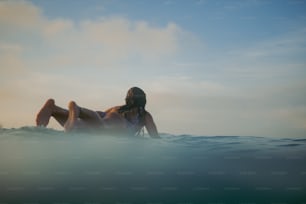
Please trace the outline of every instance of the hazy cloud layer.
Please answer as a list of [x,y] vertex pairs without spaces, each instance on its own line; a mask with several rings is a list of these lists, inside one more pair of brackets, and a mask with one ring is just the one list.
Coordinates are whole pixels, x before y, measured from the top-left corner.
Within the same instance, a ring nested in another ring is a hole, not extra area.
[[[218,135],[251,135],[304,136],[306,131],[306,84],[305,80],[306,75],[304,55],[306,51],[305,27],[283,35],[259,42],[249,43],[243,47],[238,45],[225,51],[214,50],[213,45],[197,38],[177,23],[169,21],[160,26],[144,20],[136,20],[118,15],[102,16],[98,18],[76,20],[68,18],[48,18],[42,9],[26,1],[0,1],[0,110],[1,114],[0,123],[6,127],[26,125],[34,125],[35,114],[47,98],[54,97],[59,105],[65,107],[69,100],[75,100],[81,105],[93,109],[104,110],[110,106],[122,104],[127,90],[130,86],[138,85],[146,90],[148,98],[148,108],[154,115],[161,131],[179,134]],[[244,4],[227,4],[225,10],[233,10],[261,6],[254,1],[249,1]],[[165,1],[164,6],[170,7],[176,5],[176,1]],[[196,1],[204,7],[208,5],[207,1]],[[52,127],[58,127],[53,122]]]

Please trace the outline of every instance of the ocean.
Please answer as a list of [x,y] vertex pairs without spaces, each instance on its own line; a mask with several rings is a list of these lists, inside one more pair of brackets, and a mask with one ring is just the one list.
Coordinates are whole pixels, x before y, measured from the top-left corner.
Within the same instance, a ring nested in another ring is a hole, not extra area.
[[175,203],[179,204],[226,203],[252,204],[257,203],[306,203],[306,138],[297,138],[291,135],[286,138],[246,136],[201,136],[161,134],[162,139],[153,139],[145,135],[141,137],[130,137],[101,135],[97,133],[67,133],[52,129],[32,127],[23,127],[15,129],[0,129],[0,203],[43,203],[62,204],[75,203],[92,204],[103,203],[130,204],[134,203],[145,204],[158,204]]

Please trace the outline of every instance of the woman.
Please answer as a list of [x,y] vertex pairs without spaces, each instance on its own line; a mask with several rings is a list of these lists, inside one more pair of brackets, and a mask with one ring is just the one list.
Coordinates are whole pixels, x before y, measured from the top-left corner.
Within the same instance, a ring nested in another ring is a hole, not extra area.
[[101,129],[106,132],[117,132],[115,133],[138,135],[145,126],[150,136],[154,138],[160,138],[155,124],[153,118],[149,112],[145,110],[146,100],[146,96],[143,90],[137,87],[132,87],[128,92],[126,98],[126,104],[122,106],[116,106],[109,109],[104,112],[100,111],[93,111],[79,106],[73,101],[70,102],[67,110],[55,105],[55,101],[53,99],[49,99],[37,114],[36,121],[37,126],[47,126],[49,122],[50,116],[54,117],[59,124],[64,127],[67,132],[77,129]]

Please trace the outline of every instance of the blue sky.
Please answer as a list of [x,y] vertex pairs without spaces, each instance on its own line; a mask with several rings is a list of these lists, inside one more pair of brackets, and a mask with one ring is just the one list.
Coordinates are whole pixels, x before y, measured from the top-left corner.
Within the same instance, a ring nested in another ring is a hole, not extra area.
[[[306,135],[306,0],[262,0],[224,1],[218,0],[176,1],[172,0],[158,1],[123,1],[119,0],[97,1],[61,1],[57,0],[49,1],[34,0],[32,1],[0,1],[0,109],[1,113],[0,124],[5,127],[16,127],[26,125],[34,125],[35,114],[46,99],[53,97],[60,106],[66,107],[69,100],[74,100],[82,106],[97,110],[103,110],[111,106],[122,104],[127,90],[132,86],[140,86],[146,91],[148,98],[147,109],[152,113],[160,131],[176,134],[281,136],[285,137]],[[55,122],[51,120],[50,127],[59,128]]]

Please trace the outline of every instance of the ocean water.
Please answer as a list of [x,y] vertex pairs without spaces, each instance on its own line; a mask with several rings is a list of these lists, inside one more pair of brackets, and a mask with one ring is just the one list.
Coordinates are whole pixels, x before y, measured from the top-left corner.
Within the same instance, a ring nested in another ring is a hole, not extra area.
[[238,136],[201,136],[161,134],[162,139],[152,139],[147,136],[141,137],[119,137],[96,134],[80,133],[74,133],[68,134],[61,131],[43,128],[26,127],[15,129],[0,129],[0,203],[92,203],[119,203],[124,204],[139,203],[143,204],[184,203],[245,203],[306,203],[306,138],[297,138],[293,136],[286,138]]

